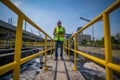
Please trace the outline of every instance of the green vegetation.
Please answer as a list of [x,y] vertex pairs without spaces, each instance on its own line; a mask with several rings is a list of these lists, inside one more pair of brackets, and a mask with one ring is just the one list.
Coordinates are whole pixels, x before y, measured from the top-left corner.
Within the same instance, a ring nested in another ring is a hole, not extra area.
[[[80,46],[87,46],[92,47],[90,46],[95,47],[99,47],[104,48],[104,37],[100,40],[94,40],[96,41],[90,40],[92,41],[83,40],[77,44]],[[112,48],[113,49],[115,49],[120,50],[120,31],[119,33],[115,34],[117,35],[111,36]]]
[[[82,50],[90,51],[102,53],[104,54],[105,50],[104,52],[104,37],[100,40],[96,40],[94,41],[90,40],[92,41],[82,40],[82,41],[78,43],[78,48],[80,48]],[[117,56],[119,56],[120,58],[120,32],[118,33],[117,34],[113,36],[114,35],[111,36],[112,50],[112,55]]]

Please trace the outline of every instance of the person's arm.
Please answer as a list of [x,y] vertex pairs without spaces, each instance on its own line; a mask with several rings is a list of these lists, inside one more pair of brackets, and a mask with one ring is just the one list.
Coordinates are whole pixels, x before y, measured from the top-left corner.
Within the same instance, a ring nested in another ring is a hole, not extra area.
[[54,35],[58,33],[56,33],[56,29],[55,27],[53,34]]
[[64,27],[64,37],[66,35],[66,31]]

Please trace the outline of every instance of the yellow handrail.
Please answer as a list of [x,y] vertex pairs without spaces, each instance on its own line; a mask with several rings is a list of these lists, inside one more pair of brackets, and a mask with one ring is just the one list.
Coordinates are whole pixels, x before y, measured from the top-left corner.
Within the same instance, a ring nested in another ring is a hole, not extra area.
[[13,47],[14,46],[13,42],[15,41],[13,40],[8,40],[10,41],[6,40],[0,40],[0,50],[5,49],[9,49]]
[[[68,57],[70,56],[70,52],[69,50],[73,51],[74,53],[74,68],[72,69],[76,70],[76,53],[77,53],[95,62],[104,66],[105,66],[106,70],[106,80],[113,80],[113,75],[112,70],[119,72],[120,72],[120,65],[119,65],[112,63],[112,53],[111,42],[110,27],[109,18],[109,14],[115,10],[120,7],[120,0],[118,0],[114,3],[99,15],[91,21],[86,25],[79,30],[70,37],[64,42],[64,50],[68,50]],[[76,50],[76,35],[89,27],[93,24],[100,20],[103,19],[104,27],[104,37],[105,37],[104,39],[105,43],[104,41],[105,49],[105,60],[100,59],[96,57],[91,56],[83,52],[79,51]],[[70,48],[70,47],[69,44],[70,45],[69,41],[73,38],[74,40],[74,50]],[[68,42],[68,46],[65,44],[67,44],[67,40]]]
[[[10,48],[14,49],[15,47],[15,40],[0,40],[0,50],[5,49],[12,49]],[[44,41],[40,42],[31,42],[25,41],[27,42],[22,42],[22,45],[25,45],[22,47],[30,47],[34,46],[33,47],[35,46],[38,47],[36,46],[40,47],[44,47],[45,46],[45,42]],[[52,46],[53,44],[51,43],[53,43],[52,40],[49,42],[47,42],[47,46],[50,46],[48,47]],[[52,45],[51,45],[51,44],[52,44]]]
[[[14,12],[18,15],[18,19],[17,23],[16,32],[15,47],[14,62],[1,66],[0,67],[0,75],[1,75],[13,69],[13,79],[15,80],[19,80],[20,74],[20,65],[40,55],[44,53],[45,53],[45,59],[44,63],[45,61],[44,70],[45,70],[47,69],[46,62],[47,55],[47,51],[53,50],[54,48],[54,47],[47,49],[47,38],[51,39],[52,41],[51,47],[52,46],[53,46],[52,44],[54,43],[52,38],[44,31],[31,20],[26,16],[25,16],[23,12],[22,12],[9,0],[0,0],[0,1]],[[21,55],[22,41],[22,33],[23,29],[22,31],[23,20],[24,20],[30,24],[35,28],[41,32],[45,35],[45,42],[44,47],[45,47],[44,51],[42,51],[27,57],[21,59]],[[51,55],[52,57],[52,54]]]
[[0,75],[1,75],[13,69],[14,67],[15,69],[15,67],[17,63],[18,62],[13,62],[11,63],[10,63],[0,67]]

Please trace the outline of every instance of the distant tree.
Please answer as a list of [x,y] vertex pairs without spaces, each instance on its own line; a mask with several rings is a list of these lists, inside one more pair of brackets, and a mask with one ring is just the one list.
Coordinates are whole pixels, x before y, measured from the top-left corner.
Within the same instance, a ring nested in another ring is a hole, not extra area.
[[112,44],[118,44],[118,40],[114,38],[116,37],[115,36],[111,36],[111,40]]
[[81,44],[85,46],[87,44],[87,40],[85,39],[81,41]]
[[118,33],[116,33],[115,37],[118,42],[119,47],[120,45],[120,32]]
[[89,46],[91,46],[92,42],[91,41],[87,41],[86,45]]
[[[116,34],[117,35],[111,36],[112,49],[113,48],[120,48],[120,32]],[[104,37],[100,40],[96,40],[94,43],[95,46],[97,47],[101,46],[102,48],[104,45]]]
[[104,36],[101,40],[101,41],[104,45]]
[[[111,36],[111,42],[114,44],[118,44],[118,40],[114,37],[116,36]],[[102,43],[104,43],[104,37],[101,39]]]
[[103,47],[104,44],[102,40],[96,40],[94,43],[95,47]]

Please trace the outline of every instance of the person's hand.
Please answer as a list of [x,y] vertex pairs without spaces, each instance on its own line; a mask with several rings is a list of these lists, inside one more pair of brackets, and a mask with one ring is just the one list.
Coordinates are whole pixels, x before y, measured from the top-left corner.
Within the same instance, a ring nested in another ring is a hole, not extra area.
[[54,33],[54,35],[57,35],[59,33]]

